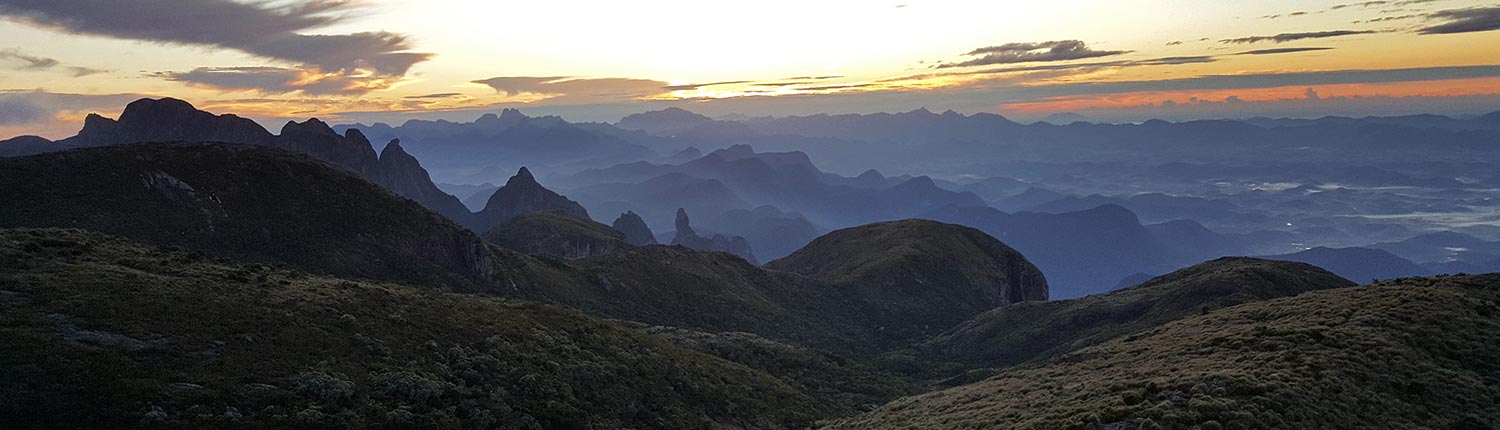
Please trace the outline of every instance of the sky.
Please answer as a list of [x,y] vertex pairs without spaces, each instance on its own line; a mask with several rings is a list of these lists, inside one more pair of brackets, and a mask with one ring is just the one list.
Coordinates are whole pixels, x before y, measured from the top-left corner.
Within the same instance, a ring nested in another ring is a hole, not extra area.
[[1317,1],[1259,0],[964,1],[914,0],[689,1],[227,0],[0,0],[0,138],[30,134],[56,139],[75,134],[89,112],[115,117],[126,102],[143,97],[177,97],[210,111],[251,117],[277,130],[284,120],[317,117],[330,122],[394,122],[415,118],[465,120],[512,106],[530,114],[559,114],[576,121],[616,121],[624,115],[675,106],[710,115],[774,116],[914,110],[989,112],[1029,121],[1065,112],[1100,121],[1433,113],[1464,116],[1500,110],[1500,3],[1460,0]]

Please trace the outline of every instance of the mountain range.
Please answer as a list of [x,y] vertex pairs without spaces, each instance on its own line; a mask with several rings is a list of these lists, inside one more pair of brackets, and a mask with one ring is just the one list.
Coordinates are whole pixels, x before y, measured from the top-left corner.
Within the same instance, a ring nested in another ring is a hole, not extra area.
[[[1482,209],[1484,176],[1462,176],[1465,188],[1409,190],[1349,185],[1257,183],[1263,190],[1201,192],[1085,193],[1096,180],[1061,170],[1037,177],[1034,170],[949,179],[857,169],[852,177],[822,170],[820,153],[870,138],[875,153],[915,140],[952,151],[991,143],[998,130],[1015,139],[1119,135],[1121,151],[1188,152],[1208,160],[1242,150],[1217,147],[1195,153],[1178,144],[1226,129],[1256,138],[1341,131],[1355,134],[1441,123],[1433,137],[1484,136],[1488,129],[1436,118],[1321,120],[1310,124],[1238,122],[1022,125],[998,116],[926,112],[725,120],[675,110],[642,114],[614,124],[576,124],[509,111],[471,123],[411,121],[399,127],[334,128],[315,120],[288,123],[277,135],[242,117],[204,113],[178,100],[132,102],[117,121],[91,115],[78,136],[55,142],[24,137],[1,142],[0,237],[0,421],[21,428],[736,428],[742,429],[867,428],[1364,428],[1382,426],[1486,429],[1500,422],[1500,367],[1500,277],[1431,275],[1441,267],[1486,267],[1500,248],[1472,234],[1402,232],[1342,211],[1364,207],[1439,207],[1446,198]],[[486,197],[477,212],[437,187],[416,150],[494,138],[504,147],[477,161],[499,187],[444,187]],[[1364,230],[1363,243],[1255,258],[1221,256],[1256,252],[1284,240],[1333,239]],[[603,147],[632,149],[584,162],[570,152]],[[1406,152],[1375,139],[1369,158]],[[390,130],[377,154],[364,128]],[[813,141],[831,143],[812,151],[769,149]],[[529,152],[558,136],[582,143]],[[1435,147],[1483,152],[1461,138]],[[1285,142],[1259,143],[1242,151],[1285,149]],[[1165,169],[1191,179],[1211,168]],[[1016,157],[1049,156],[1029,149]]]

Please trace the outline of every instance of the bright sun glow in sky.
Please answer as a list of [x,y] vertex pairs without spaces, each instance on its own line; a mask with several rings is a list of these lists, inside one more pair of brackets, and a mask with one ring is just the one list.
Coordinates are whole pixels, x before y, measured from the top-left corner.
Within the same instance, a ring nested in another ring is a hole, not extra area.
[[1317,1],[921,1],[548,1],[544,2],[279,0],[270,3],[223,0],[0,0],[0,138],[21,134],[70,135],[89,111],[112,115],[129,99],[144,96],[175,96],[216,111],[239,113],[265,120],[318,116],[334,121],[396,121],[413,117],[464,119],[507,106],[583,120],[614,120],[625,114],[675,105],[710,114],[774,115],[908,110],[921,107],[1033,117],[1068,111],[1112,120],[1162,117],[1402,113],[1482,113],[1500,107],[1500,4],[1463,0]]

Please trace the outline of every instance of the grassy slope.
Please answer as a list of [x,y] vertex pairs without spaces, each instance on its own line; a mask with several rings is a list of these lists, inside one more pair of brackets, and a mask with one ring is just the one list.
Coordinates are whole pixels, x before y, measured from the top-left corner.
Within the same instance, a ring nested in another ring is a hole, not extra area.
[[840,230],[824,235],[790,256],[767,264],[768,269],[797,273],[846,288],[862,302],[867,303],[887,338],[902,341],[940,333],[980,313],[1006,304],[1029,300],[1045,300],[1047,296],[1046,280],[1038,269],[1017,252],[992,237],[972,228],[923,220],[907,220],[872,224]]
[[1128,334],[1152,328],[1171,321],[1219,308],[1317,290],[1353,286],[1351,282],[1319,268],[1305,264],[1244,258],[1220,258],[1158,277],[1136,286],[1108,293],[1075,299],[1012,305],[987,312],[926,343],[923,348],[938,357],[988,367],[1002,367],[1040,359],[1046,359]]
[[565,292],[553,292],[552,300],[595,313],[657,325],[666,325],[713,332],[726,331],[751,332],[774,339],[847,354],[865,354],[873,352],[874,326],[862,311],[864,304],[853,300],[842,289],[793,274],[763,270],[728,253],[695,251],[679,246],[656,245],[636,248],[621,253],[575,261],[575,265],[594,286],[591,290],[564,297]]
[[625,234],[603,224],[569,215],[561,211],[553,210],[526,214],[514,218],[483,234],[484,239],[505,248],[529,254],[540,253],[562,258],[581,258],[618,252],[633,247],[625,242]]
[[678,347],[629,327],[548,306],[323,277],[253,265],[227,265],[182,253],[75,230],[0,230],[0,421],[21,427],[73,427],[116,428],[154,422],[181,427],[444,427],[491,423],[500,428],[707,428],[724,424],[749,428],[794,428],[823,413],[828,406],[764,373]]
[[897,400],[875,412],[836,423],[834,429],[983,428],[1054,429],[1064,428],[1097,429],[1405,428],[1482,429],[1500,426],[1500,275],[1402,279],[1371,286],[1326,290],[1217,310],[1075,352],[1044,366],[1015,368],[978,383]]

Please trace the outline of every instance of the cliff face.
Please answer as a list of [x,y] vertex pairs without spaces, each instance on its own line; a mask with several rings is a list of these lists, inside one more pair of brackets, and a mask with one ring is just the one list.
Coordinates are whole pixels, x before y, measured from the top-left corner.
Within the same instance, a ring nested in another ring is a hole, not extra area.
[[586,209],[580,204],[550,190],[539,184],[529,170],[524,167],[502,187],[491,196],[484,209],[476,213],[471,228],[477,231],[485,232],[518,216],[529,213],[553,210],[583,219],[590,219]]
[[[428,172],[421,165],[417,159],[403,150],[399,140],[392,140],[382,151],[371,178],[372,181],[393,192],[416,202],[464,225],[471,224],[473,216],[458,198],[443,192],[433,183]],[[359,133],[357,129],[350,129],[348,133]]]

